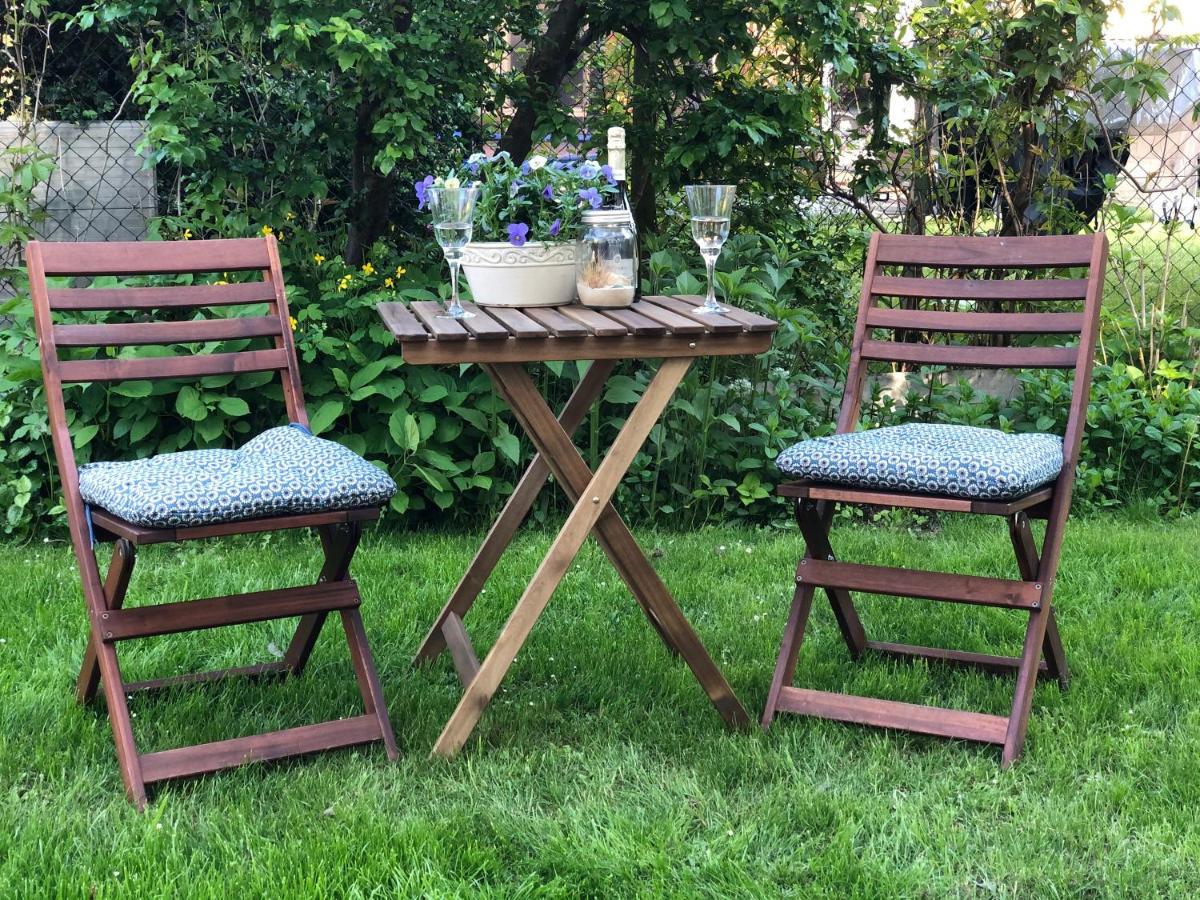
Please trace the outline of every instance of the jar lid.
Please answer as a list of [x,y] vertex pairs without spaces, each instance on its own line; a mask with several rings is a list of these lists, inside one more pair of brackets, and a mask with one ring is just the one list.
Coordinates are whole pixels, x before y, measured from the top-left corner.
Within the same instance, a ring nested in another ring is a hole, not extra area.
[[598,210],[585,210],[582,215],[582,224],[587,225],[630,225],[630,217],[627,211],[620,209],[600,209]]

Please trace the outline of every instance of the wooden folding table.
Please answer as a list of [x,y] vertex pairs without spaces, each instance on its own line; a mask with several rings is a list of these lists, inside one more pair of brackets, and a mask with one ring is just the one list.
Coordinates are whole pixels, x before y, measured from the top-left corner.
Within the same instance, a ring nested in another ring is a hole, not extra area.
[[[714,355],[756,354],[768,349],[777,323],[757,314],[731,307],[724,315],[695,315],[696,297],[646,297],[627,309],[599,311],[579,306],[511,309],[465,305],[475,316],[462,320],[439,318],[443,306],[434,302],[380,303],[380,316],[399,341],[403,357],[411,364],[480,364],[538,451],[416,654],[414,664],[431,661],[448,648],[465,692],[434,746],[434,755],[452,756],[462,748],[541,613],[590,533],[594,536],[665,644],[685,661],[729,727],[748,727],[750,718],[610,501],[623,476],[694,359]],[[575,505],[486,657],[480,663],[462,622],[551,473]],[[571,439],[620,360],[662,358],[661,365],[595,472],[591,471]],[[590,367],[557,418],[526,371],[527,362],[590,361]]]

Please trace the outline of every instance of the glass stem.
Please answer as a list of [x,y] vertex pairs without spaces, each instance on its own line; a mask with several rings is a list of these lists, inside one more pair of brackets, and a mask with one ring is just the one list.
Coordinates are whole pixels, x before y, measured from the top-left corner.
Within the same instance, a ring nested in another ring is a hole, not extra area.
[[459,273],[460,261],[457,254],[449,259],[449,263],[451,276],[452,296],[449,311],[451,315],[460,315],[463,311],[459,298],[458,279]]
[[705,306],[711,309],[718,306],[715,296],[714,279],[715,264],[717,260],[717,256],[713,254],[704,254],[707,274],[707,294],[705,302]]

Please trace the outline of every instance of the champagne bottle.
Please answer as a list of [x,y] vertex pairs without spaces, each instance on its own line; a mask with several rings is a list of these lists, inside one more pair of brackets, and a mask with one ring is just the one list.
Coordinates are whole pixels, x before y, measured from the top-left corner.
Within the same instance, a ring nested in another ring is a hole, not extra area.
[[633,235],[635,244],[634,257],[634,278],[635,296],[640,296],[640,280],[638,276],[639,260],[636,245],[636,225],[627,187],[626,172],[626,154],[625,129],[615,125],[607,130],[607,160],[612,172],[612,176],[616,184],[617,192],[613,208],[624,212],[628,219],[628,226]]

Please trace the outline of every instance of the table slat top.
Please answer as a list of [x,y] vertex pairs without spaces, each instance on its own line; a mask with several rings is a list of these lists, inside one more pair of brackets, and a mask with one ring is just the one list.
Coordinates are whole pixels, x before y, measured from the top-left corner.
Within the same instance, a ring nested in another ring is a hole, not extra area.
[[778,323],[757,313],[732,307],[721,315],[702,315],[693,311],[703,298],[692,296],[646,296],[627,308],[607,310],[581,306],[505,308],[464,304],[473,317],[457,321],[444,317],[444,304],[432,301],[379,303],[379,316],[401,345],[402,355],[412,363],[514,362],[519,361],[729,355],[764,352]]

